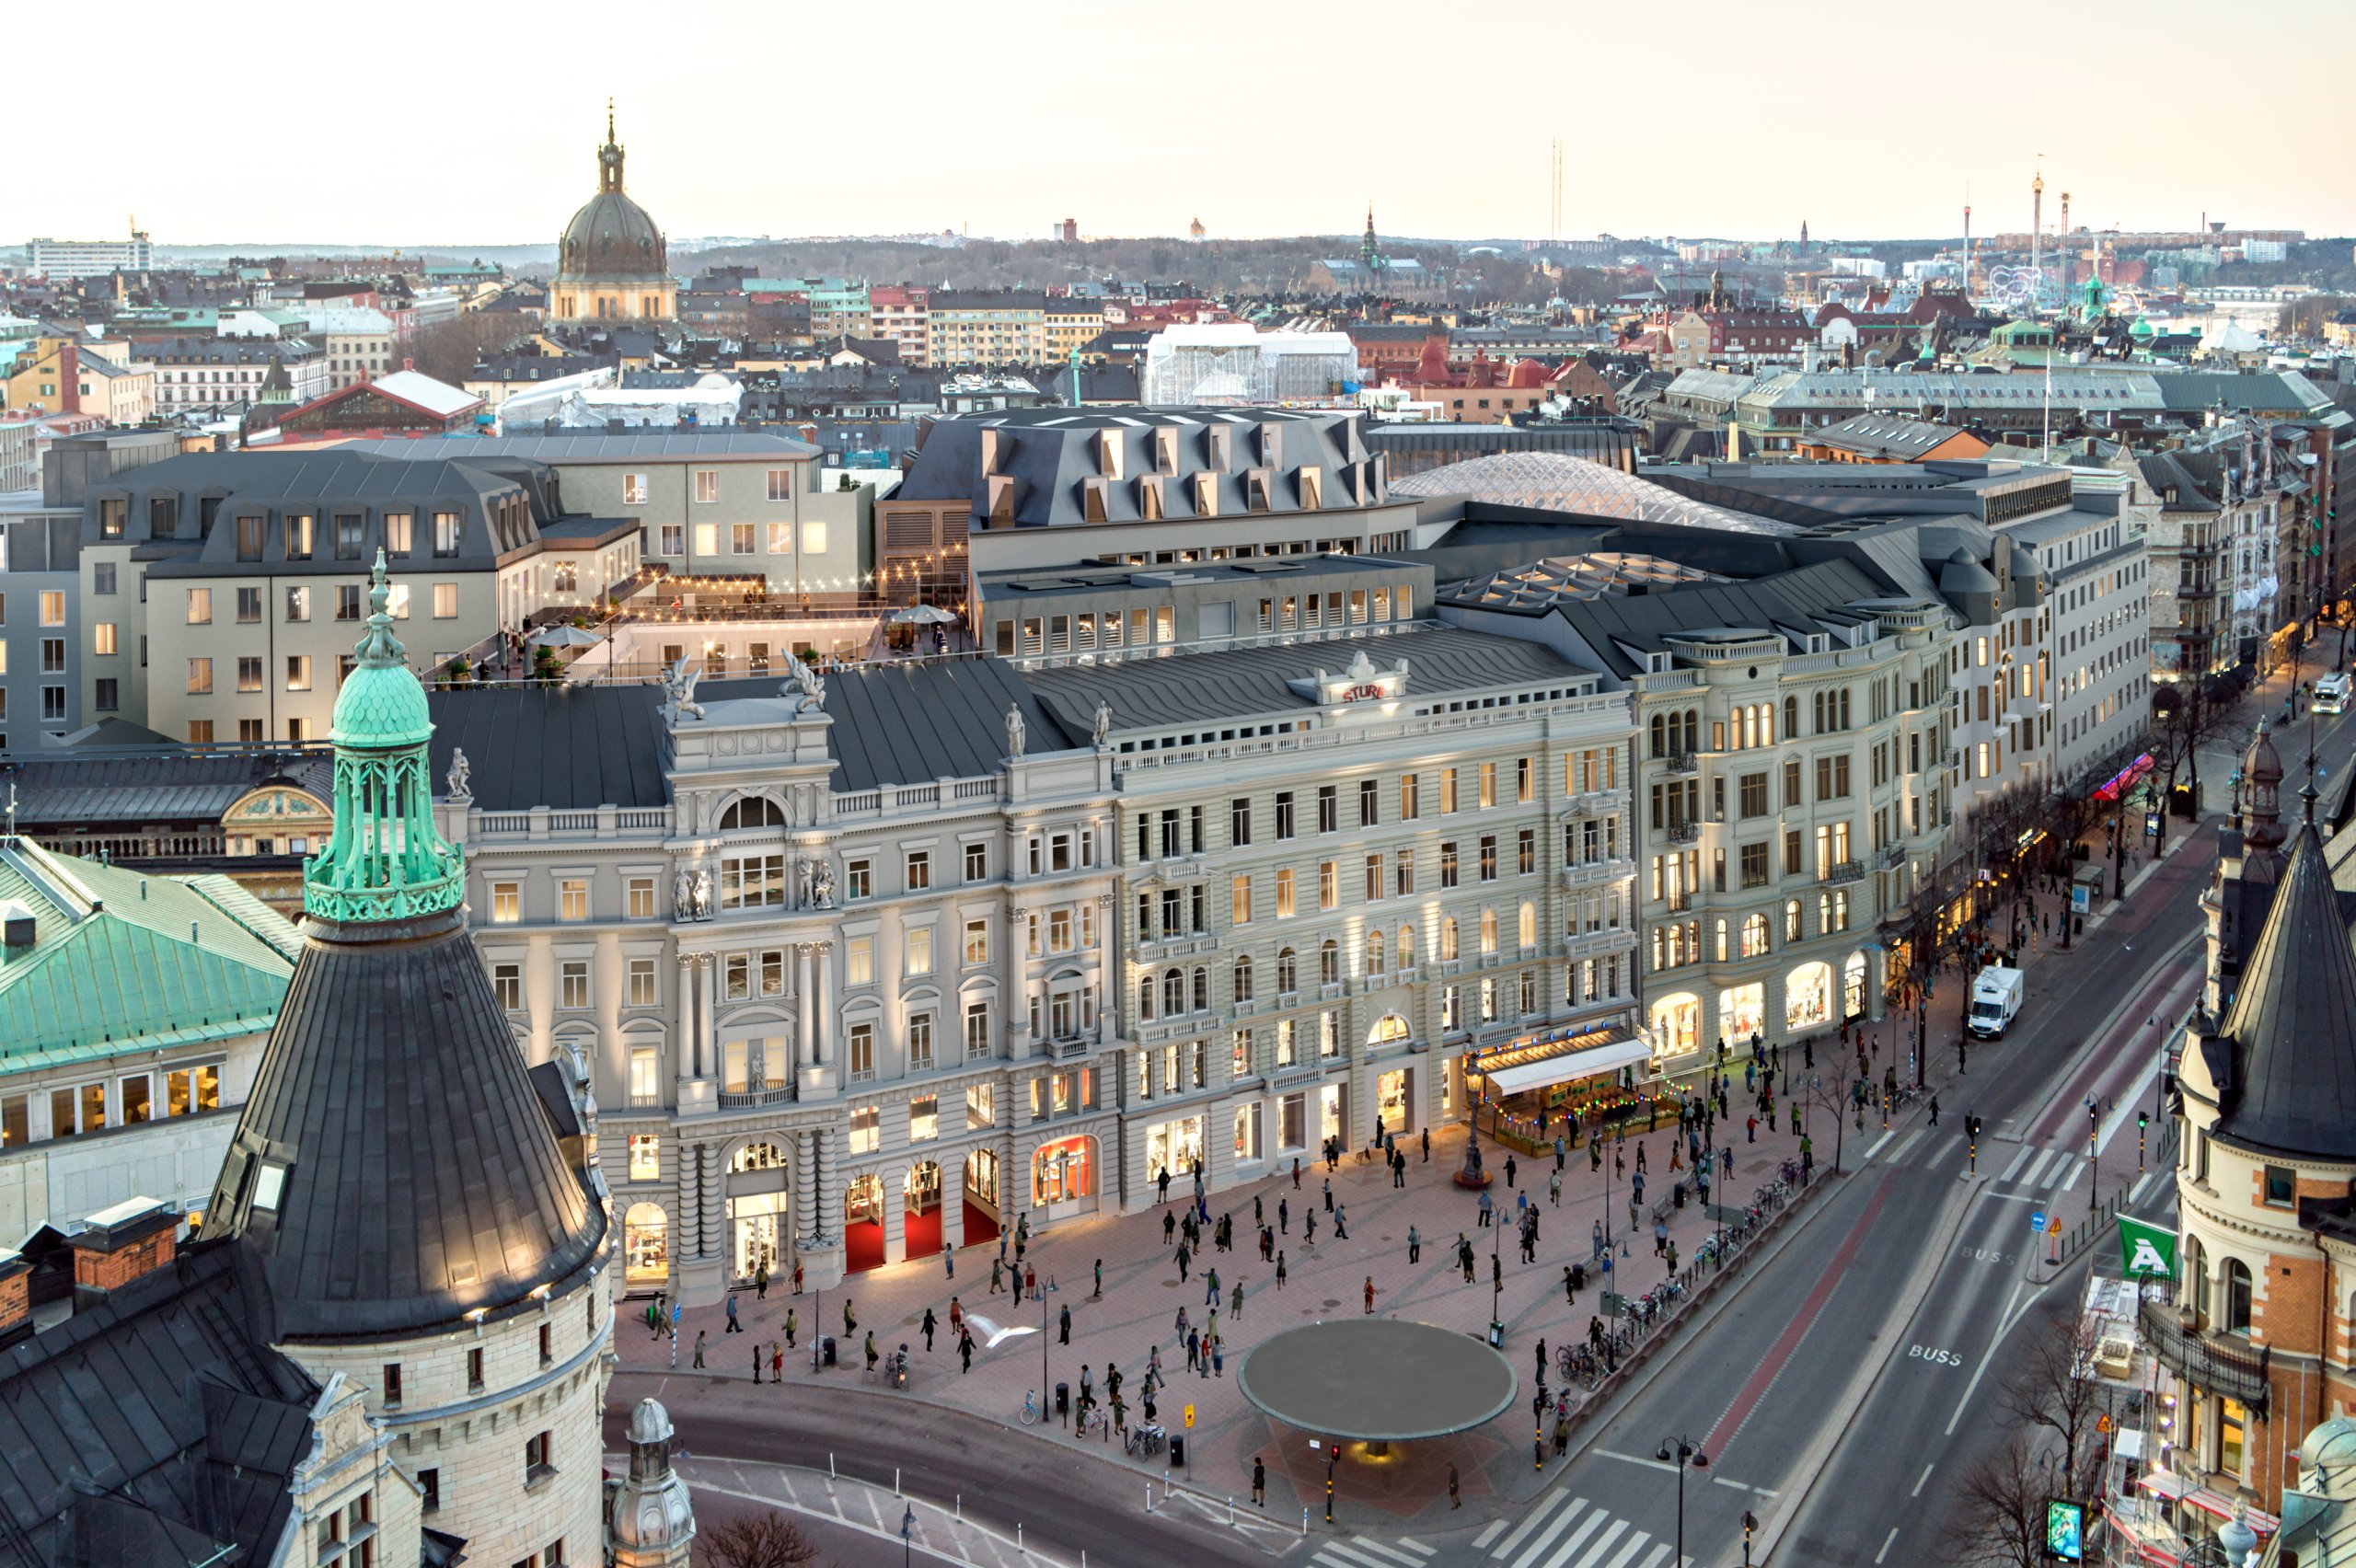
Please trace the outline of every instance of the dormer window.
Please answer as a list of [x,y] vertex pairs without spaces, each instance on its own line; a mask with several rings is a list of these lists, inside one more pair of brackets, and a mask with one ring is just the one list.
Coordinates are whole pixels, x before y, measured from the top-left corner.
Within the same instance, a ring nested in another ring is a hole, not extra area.
[[987,475],[994,475],[998,473],[1002,456],[1001,444],[1003,432],[994,428],[985,428],[980,432],[982,470]]
[[1082,479],[1082,502],[1084,521],[1091,523],[1103,523],[1107,520],[1106,506],[1106,478],[1090,476]]
[[1272,421],[1262,423],[1259,428],[1259,456],[1262,464],[1272,468],[1282,467],[1282,427]]
[[1014,481],[1012,477],[992,473],[987,477],[988,521],[992,526],[1011,525],[1013,520],[1014,494]]
[[1222,425],[1214,425],[1206,430],[1207,446],[1209,465],[1213,470],[1223,473],[1229,470],[1231,463],[1231,428]]
[[1153,444],[1157,472],[1164,476],[1174,477],[1179,471],[1179,432],[1173,428],[1164,427],[1153,431]]
[[1195,515],[1207,517],[1218,515],[1218,494],[1217,475],[1207,471],[1194,475]]
[[1165,514],[1162,486],[1159,478],[1148,477],[1138,480],[1138,501],[1139,516],[1146,520],[1161,520]]
[[1098,459],[1100,474],[1106,481],[1118,482],[1125,477],[1126,444],[1120,431],[1107,428],[1098,433]]
[[1271,483],[1270,471],[1263,467],[1247,470],[1246,478],[1247,511],[1264,513],[1272,510]]
[[1299,471],[1300,506],[1306,510],[1321,509],[1322,505],[1322,468],[1315,467],[1305,467]]

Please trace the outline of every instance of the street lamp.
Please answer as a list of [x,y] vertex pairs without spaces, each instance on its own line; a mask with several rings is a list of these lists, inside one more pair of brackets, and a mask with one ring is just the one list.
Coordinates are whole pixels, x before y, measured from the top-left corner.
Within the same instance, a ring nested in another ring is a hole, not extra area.
[[[1684,1561],[1683,1536],[1684,1484],[1687,1469],[1706,1469],[1710,1461],[1694,1439],[1680,1437],[1672,1441],[1665,1440],[1657,1451],[1657,1458],[1662,1463],[1674,1465],[1678,1475],[1676,1550],[1670,1561],[1680,1563]],[[1748,1551],[1748,1529],[1746,1535],[1746,1554]]]
[[915,1520],[912,1505],[904,1506],[904,1514],[899,1533],[904,1544],[904,1568],[911,1562],[912,1551],[912,1535]]
[[2100,1119],[2100,1103],[2092,1094],[2086,1096],[2085,1104],[2090,1118],[2089,1139],[2090,1215],[2099,1210],[2098,1140]]

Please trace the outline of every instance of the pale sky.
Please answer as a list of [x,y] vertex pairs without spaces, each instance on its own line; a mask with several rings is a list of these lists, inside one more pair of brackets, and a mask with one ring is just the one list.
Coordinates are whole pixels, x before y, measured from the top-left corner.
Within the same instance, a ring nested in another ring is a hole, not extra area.
[[1653,21],[1629,4],[1282,0],[1185,7],[1157,0],[914,0],[817,7],[768,3],[492,5],[399,17],[354,6],[305,6],[288,32],[235,25],[175,0],[131,0],[111,9],[101,50],[71,68],[123,113],[72,112],[13,156],[0,186],[0,239],[113,236],[133,213],[158,243],[548,244],[593,188],[607,93],[615,97],[630,190],[673,237],[939,231],[1034,239],[1068,215],[1089,235],[1179,235],[1196,215],[1218,236],[1356,232],[1370,197],[1386,235],[1543,237],[1549,218],[1550,138],[1565,142],[1564,233],[1793,237],[1804,217],[1818,238],[1955,235],[1968,198],[1978,233],[2027,228],[2029,181],[2043,153],[2050,225],[2067,189],[2078,225],[2188,228],[2200,220],[2356,234],[2356,184],[2344,165],[2356,121],[2343,75],[2356,50],[2351,0],[2038,0],[2027,6],[1882,5],[1842,16],[1725,0],[1683,0]]

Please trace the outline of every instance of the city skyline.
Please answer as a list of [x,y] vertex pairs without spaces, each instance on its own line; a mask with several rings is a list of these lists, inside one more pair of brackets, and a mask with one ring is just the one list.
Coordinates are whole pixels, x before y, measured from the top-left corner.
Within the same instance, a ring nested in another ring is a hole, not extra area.
[[[1232,38],[1167,32],[1067,2],[1023,7],[1025,63],[976,93],[952,32],[965,14],[921,0],[893,19],[916,46],[897,51],[887,91],[862,85],[848,103],[811,91],[728,93],[693,71],[657,83],[619,75],[599,40],[637,21],[620,6],[591,6],[566,37],[544,38],[522,17],[482,17],[469,50],[534,60],[534,112],[509,121],[479,71],[419,75],[343,133],[286,137],[195,179],[137,118],[96,121],[76,137],[77,156],[21,167],[0,219],[6,237],[113,236],[133,217],[163,245],[394,245],[428,248],[551,244],[568,212],[591,192],[608,94],[629,156],[629,188],[672,236],[889,236],[956,230],[996,239],[1044,238],[1066,216],[1089,236],[1179,236],[1198,217],[1215,238],[1354,234],[1370,200],[1383,233],[1461,240],[1547,236],[1552,141],[1565,144],[1563,237],[1691,234],[1761,240],[1812,235],[1865,240],[1955,236],[1969,201],[1978,234],[2025,230],[2040,156],[2051,226],[2059,191],[2073,190],[2074,225],[2189,230],[2202,219],[2326,235],[2356,233],[2356,191],[2328,177],[2327,147],[2344,144],[2356,118],[2329,88],[2329,63],[2356,52],[2356,10],[2281,0],[2269,9],[2311,45],[2268,61],[2266,89],[2234,105],[2231,138],[2216,134],[2223,110],[2137,114],[2158,99],[2015,79],[1997,56],[1957,55],[1951,19],[1924,12],[1877,22],[1875,57],[1891,62],[1884,93],[1860,84],[1854,63],[1821,89],[1822,39],[1742,29],[1738,7],[1704,6],[1678,60],[1694,96],[1672,88],[1648,121],[1636,112],[1656,76],[1641,53],[1568,87],[1480,81],[1478,46],[1438,83],[1399,71],[1392,46],[1427,14],[1378,6],[1371,25],[1236,73]],[[237,43],[158,30],[126,36],[112,64],[117,90],[135,99],[194,71],[235,66]],[[2208,11],[2188,1],[2147,7],[2136,35],[2103,40],[2103,77],[2149,82],[2176,70],[2175,42]],[[1588,17],[1515,15],[1516,56],[1598,63]],[[706,18],[707,37],[738,36],[756,57],[797,46],[789,30],[745,8]],[[970,113],[999,126],[986,169],[940,150],[974,144],[958,124]],[[1276,178],[1265,152],[1290,136],[1319,179]],[[375,135],[432,142],[422,154],[355,158]],[[1163,86],[1105,91],[1141,59]],[[335,59],[335,33],[361,26],[322,17],[310,41]]]

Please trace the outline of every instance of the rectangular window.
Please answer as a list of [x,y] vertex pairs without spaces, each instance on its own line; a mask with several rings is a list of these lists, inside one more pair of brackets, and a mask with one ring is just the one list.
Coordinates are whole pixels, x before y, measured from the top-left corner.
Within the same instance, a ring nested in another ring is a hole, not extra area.
[[630,1049],[628,1068],[627,1096],[629,1106],[641,1108],[656,1106],[660,1104],[659,1074],[659,1050],[649,1045]]
[[909,1112],[909,1140],[913,1143],[934,1141],[940,1136],[938,1095],[928,1094],[911,1099]]
[[1455,813],[1459,809],[1458,769],[1451,767],[1442,770],[1440,811],[1443,815]]
[[969,966],[987,964],[989,961],[989,923],[985,919],[971,919],[964,923],[964,963]]
[[876,1075],[874,1029],[872,1022],[860,1022],[850,1026],[849,1032],[849,1066],[850,1082],[872,1081]]
[[1484,882],[1496,881],[1498,874],[1497,839],[1494,835],[1485,835],[1481,837],[1479,847],[1479,880]]
[[632,958],[628,961],[626,1001],[628,1005],[635,1007],[652,1007],[659,1005],[656,963],[653,958]]
[[1496,765],[1492,762],[1484,762],[1478,765],[1478,804],[1481,809],[1489,809],[1496,805]]
[[311,660],[309,655],[289,655],[285,662],[285,689],[289,691],[306,691],[311,689]]
[[1278,918],[1291,917],[1296,912],[1296,873],[1292,869],[1279,869],[1276,875],[1276,914]]
[[1338,831],[1338,801],[1336,786],[1325,785],[1319,788],[1317,805],[1318,809],[1318,831],[1321,835]]
[[987,879],[987,858],[986,846],[981,844],[969,844],[964,847],[964,881],[969,883],[978,882]]
[[643,473],[624,473],[622,479],[622,502],[629,505],[642,505],[648,502],[648,476]]
[[434,515],[433,555],[438,558],[455,558],[459,554],[462,517],[457,512],[437,512]]
[[573,1009],[585,1009],[590,1006],[588,964],[586,960],[568,960],[560,962],[559,1008]]
[[308,586],[289,586],[285,591],[285,621],[292,623],[307,621],[310,617]]
[[911,892],[928,890],[930,886],[930,851],[913,851],[906,856],[906,889]]
[[698,503],[716,503],[720,498],[719,473],[712,469],[698,469],[693,471],[693,488],[694,501]]
[[1400,813],[1402,820],[1409,821],[1416,820],[1420,817],[1418,775],[1409,773],[1402,776],[1399,784]]
[[1252,842],[1252,807],[1250,800],[1246,798],[1235,798],[1230,801],[1230,833],[1231,844],[1236,847],[1248,847]]
[[1294,794],[1285,790],[1275,797],[1276,812],[1276,837],[1280,840],[1289,839],[1295,836]]
[[515,882],[494,882],[491,887],[491,918],[494,923],[517,923],[520,919],[520,884]]
[[191,658],[187,660],[187,693],[191,695],[209,695],[213,690],[212,659],[208,658]]
[[1395,896],[1409,897],[1416,890],[1413,850],[1403,847],[1393,852],[1393,874]]
[[1379,853],[1365,856],[1363,866],[1363,898],[1369,902],[1379,901],[1384,897],[1385,881],[1384,857]]
[[1338,884],[1337,867],[1335,861],[1321,861],[1318,868],[1319,884],[1319,906],[1321,910],[1332,910],[1338,906]]
[[199,1066],[171,1069],[166,1073],[166,1114],[167,1118],[215,1111],[220,1107],[220,1064],[204,1064]]
[[986,1129],[995,1125],[994,1086],[987,1082],[969,1085],[966,1090],[967,1130]]
[[388,512],[383,515],[384,542],[387,556],[396,559],[408,557],[411,553],[412,518],[410,513],[404,512]]
[[873,984],[873,937],[862,935],[849,938],[846,944],[845,984],[853,987]]
[[1457,888],[1460,883],[1458,847],[1454,841],[1443,841],[1439,847],[1439,883],[1443,890]]
[[651,877],[632,876],[627,881],[626,907],[629,917],[635,919],[653,919],[655,916],[655,880]]
[[501,963],[492,964],[492,979],[495,997],[503,1011],[514,1012],[523,1010],[520,963]]
[[828,549],[827,524],[824,521],[805,521],[801,526],[802,552],[806,556],[823,556]]
[[1249,874],[1239,874],[1230,878],[1230,923],[1234,925],[1249,924],[1252,919],[1252,882]]
[[312,552],[313,519],[309,514],[297,514],[288,516],[285,520],[285,559],[291,560],[310,559]]
[[260,586],[237,588],[237,619],[239,624],[260,624],[263,615],[263,591]]
[[583,921],[589,917],[588,884],[584,879],[565,879],[560,882],[560,918],[566,921]]
[[933,970],[933,932],[931,927],[915,927],[907,930],[905,939],[906,972],[908,976],[929,975]]

